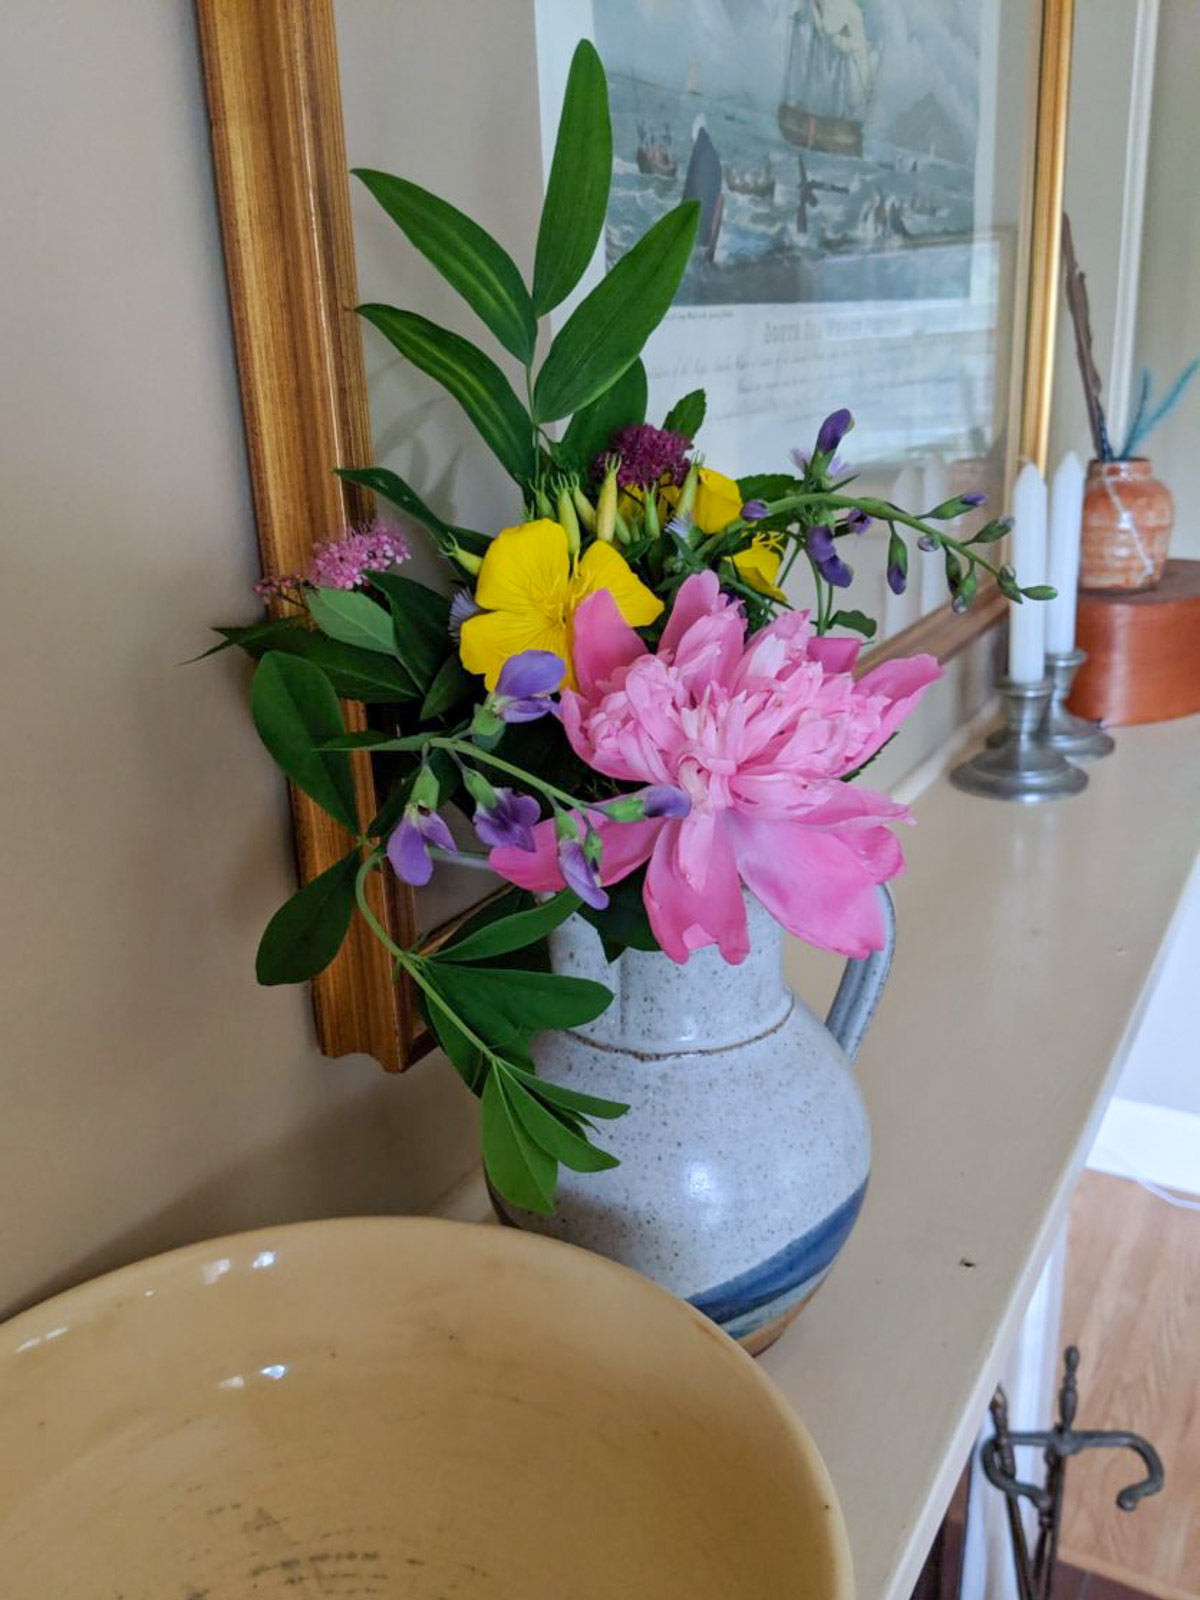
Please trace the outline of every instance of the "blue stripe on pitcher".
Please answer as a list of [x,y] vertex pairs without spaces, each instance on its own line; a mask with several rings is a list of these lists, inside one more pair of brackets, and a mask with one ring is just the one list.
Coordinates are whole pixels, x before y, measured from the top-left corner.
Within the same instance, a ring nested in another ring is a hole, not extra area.
[[691,1304],[736,1337],[748,1332],[767,1318],[778,1314],[814,1288],[827,1271],[850,1233],[868,1188],[865,1180],[855,1192],[818,1224],[758,1265],[706,1291],[689,1297]]

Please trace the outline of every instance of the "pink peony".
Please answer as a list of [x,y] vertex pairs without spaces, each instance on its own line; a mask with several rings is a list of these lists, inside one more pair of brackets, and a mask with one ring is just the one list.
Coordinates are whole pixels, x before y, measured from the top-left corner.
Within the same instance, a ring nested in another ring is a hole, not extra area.
[[[669,956],[684,963],[691,951],[715,943],[730,963],[743,961],[749,949],[742,885],[789,931],[815,945],[858,958],[883,945],[884,928],[875,888],[903,869],[902,852],[888,824],[912,820],[907,808],[876,792],[840,781],[881,748],[941,669],[929,654],[888,662],[855,681],[850,672],[860,648],[854,640],[815,637],[806,613],[787,613],[747,642],[741,607],[722,593],[712,572],[691,577],[682,585],[656,654],[651,653],[601,590],[575,612],[574,662],[579,688],[562,695],[562,721],[573,748],[592,768],[624,782],[677,785],[692,799],[689,816],[620,824],[592,816],[605,844],[601,881],[615,882],[648,860],[644,899],[654,935]],[[533,853],[505,847],[491,852],[492,868],[520,886],[544,892],[564,886],[556,857],[553,821],[535,828]]]

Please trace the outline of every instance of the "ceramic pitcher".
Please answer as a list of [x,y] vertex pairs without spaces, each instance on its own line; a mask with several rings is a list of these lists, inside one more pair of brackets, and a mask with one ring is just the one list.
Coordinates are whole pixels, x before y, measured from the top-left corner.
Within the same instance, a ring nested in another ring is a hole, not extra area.
[[596,979],[614,990],[615,1000],[600,1018],[579,1030],[543,1035],[533,1046],[537,1069],[548,1081],[631,1104],[625,1116],[602,1127],[598,1141],[620,1159],[620,1167],[589,1175],[560,1168],[557,1208],[548,1218],[503,1206],[503,1219],[565,1240],[631,1266],[687,1299],[753,1352],[768,1347],[827,1275],[862,1206],[870,1164],[870,1134],[865,1108],[851,1066],[890,970],[895,926],[891,900],[882,889],[887,935],[885,949],[848,966],[824,1025],[788,987],[782,972],[782,929],[747,895],[751,953],[739,967],[728,966],[714,948],[698,951],[681,967],[660,954],[628,951],[610,965],[592,926],[574,917],[551,936],[551,959],[556,971]]

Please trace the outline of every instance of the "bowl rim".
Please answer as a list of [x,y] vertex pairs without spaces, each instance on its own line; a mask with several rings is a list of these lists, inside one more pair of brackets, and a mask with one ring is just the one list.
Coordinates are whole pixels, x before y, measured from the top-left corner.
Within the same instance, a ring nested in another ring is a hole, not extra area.
[[217,1257],[256,1256],[282,1239],[311,1240],[338,1234],[454,1233],[475,1236],[484,1228],[492,1246],[546,1257],[566,1251],[587,1261],[589,1271],[634,1282],[637,1292],[670,1304],[675,1315],[701,1325],[728,1359],[738,1363],[767,1406],[783,1424],[828,1514],[820,1526],[826,1531],[832,1578],[831,1592],[822,1600],[855,1600],[855,1587],[851,1549],[840,1500],[823,1458],[807,1427],[767,1372],[722,1329],[685,1300],[631,1268],[561,1240],[513,1228],[497,1228],[476,1222],[430,1216],[357,1215],[285,1222],[196,1241],[142,1258],[81,1282],[0,1321],[0,1366],[45,1340],[47,1334],[70,1329],[72,1319],[87,1318],[119,1304],[136,1284],[141,1299],[148,1278],[172,1278]]

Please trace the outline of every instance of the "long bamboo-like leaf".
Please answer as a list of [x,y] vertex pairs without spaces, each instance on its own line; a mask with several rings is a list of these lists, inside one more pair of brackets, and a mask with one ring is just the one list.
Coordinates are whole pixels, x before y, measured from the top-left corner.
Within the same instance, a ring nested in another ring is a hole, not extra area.
[[483,534],[448,523],[427,505],[405,480],[390,469],[372,466],[363,468],[335,468],[336,475],[345,481],[360,485],[383,497],[426,528],[444,553],[451,554],[456,545],[481,555],[491,541]]
[[606,390],[587,406],[575,412],[557,449],[558,456],[566,465],[583,473],[609,446],[615,433],[622,428],[645,421],[648,392],[646,371],[640,359],[635,359],[631,366]]
[[539,421],[552,421],[577,411],[608,389],[638,357],[648,337],[667,311],[692,254],[699,215],[699,204],[689,200],[665,215],[622,257],[594,290],[579,304],[553,342],[535,385],[534,406]]
[[533,303],[539,316],[562,302],[580,280],[592,256],[603,227],[611,181],[612,159],[612,135],[604,67],[593,45],[585,39],[576,48],[570,70],[540,224],[535,261]]
[[501,370],[482,351],[465,339],[413,313],[382,305],[371,304],[357,307],[360,314],[378,328],[400,353],[444,386],[456,398],[477,430],[515,481],[523,487],[533,473],[535,458],[531,421]]
[[527,366],[532,359],[536,338],[536,321],[530,295],[512,258],[482,227],[446,201],[407,180],[368,168],[353,171],[414,245],[471,306],[505,348]]

